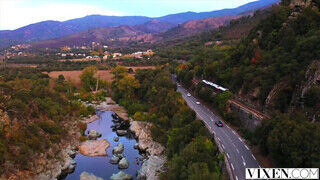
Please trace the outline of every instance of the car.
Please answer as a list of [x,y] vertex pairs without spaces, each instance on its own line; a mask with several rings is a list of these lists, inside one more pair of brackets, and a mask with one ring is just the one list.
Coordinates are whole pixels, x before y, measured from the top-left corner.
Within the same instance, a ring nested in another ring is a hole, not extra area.
[[188,93],[187,96],[190,97],[191,95],[192,94]]
[[214,123],[219,127],[223,127],[223,123],[219,120]]
[[200,102],[196,102],[197,105],[200,105]]
[[179,87],[182,85],[178,84],[176,85]]

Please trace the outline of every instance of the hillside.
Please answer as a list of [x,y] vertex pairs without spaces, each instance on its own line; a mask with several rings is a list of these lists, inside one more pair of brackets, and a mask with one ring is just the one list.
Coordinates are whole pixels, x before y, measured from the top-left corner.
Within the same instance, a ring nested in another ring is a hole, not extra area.
[[[320,51],[320,22],[319,1],[299,0],[283,1],[280,6],[273,7],[267,17],[259,21],[250,31],[248,35],[237,41],[232,41],[228,38],[224,39],[226,34],[211,33],[213,43],[208,46],[197,46],[192,43],[201,44],[201,38],[183,44],[185,48],[175,46],[168,48],[170,53],[178,49],[174,55],[177,59],[189,57],[190,61],[178,66],[175,70],[179,80],[205,101],[209,103],[219,111],[222,117],[228,122],[239,128],[245,137],[254,145],[258,145],[264,154],[271,157],[279,167],[319,167],[320,160],[318,156],[320,144],[320,75]],[[238,116],[233,112],[228,111],[227,104],[219,104],[219,100],[226,98],[227,92],[214,96],[212,89],[204,87],[201,83],[194,85],[192,80],[206,79],[229,89],[234,98],[253,108],[269,114],[271,118],[263,121],[262,126],[250,133],[241,123]],[[160,55],[166,55],[163,51]],[[209,33],[207,39],[211,38]]]

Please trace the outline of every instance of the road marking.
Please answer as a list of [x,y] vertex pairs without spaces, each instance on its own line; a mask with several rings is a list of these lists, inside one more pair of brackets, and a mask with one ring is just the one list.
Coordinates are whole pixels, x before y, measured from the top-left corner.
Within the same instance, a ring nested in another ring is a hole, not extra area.
[[251,150],[245,145],[243,146],[245,146],[247,150]]
[[238,139],[242,142],[243,142],[241,138],[239,136]]
[[235,147],[236,147],[234,143],[232,141],[232,145]]
[[233,129],[232,132],[236,135],[235,131]]
[[236,150],[239,154],[239,151],[236,147]]
[[218,137],[217,138],[220,142],[220,138]]
[[252,153],[252,157],[256,160],[256,159]]
[[230,159],[230,157],[228,153],[226,153],[228,158]]
[[222,144],[223,149],[225,149],[224,145]]
[[246,163],[244,158],[243,157],[242,155],[241,157],[243,161],[243,165],[246,166]]
[[238,180],[238,177],[236,175],[236,180]]
[[231,162],[231,166],[234,171],[234,167],[232,163]]

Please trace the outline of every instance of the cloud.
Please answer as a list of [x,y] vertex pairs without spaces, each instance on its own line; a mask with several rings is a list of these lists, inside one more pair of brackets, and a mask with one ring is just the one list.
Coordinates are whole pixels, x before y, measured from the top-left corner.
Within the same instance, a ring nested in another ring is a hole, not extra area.
[[123,14],[119,12],[111,11],[90,5],[78,4],[67,4],[63,3],[53,4],[39,4],[34,6],[28,7],[23,6],[22,0],[15,1],[9,0],[0,0],[0,30],[8,29],[13,30],[11,29],[16,29],[23,26],[34,23],[47,20],[54,20],[63,21],[75,18],[77,18],[92,14],[111,15],[121,16]]

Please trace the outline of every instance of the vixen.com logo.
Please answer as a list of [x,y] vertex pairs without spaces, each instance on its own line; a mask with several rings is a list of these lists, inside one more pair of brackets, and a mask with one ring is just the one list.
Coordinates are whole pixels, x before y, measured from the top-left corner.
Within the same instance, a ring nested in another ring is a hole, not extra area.
[[246,168],[246,179],[319,179],[319,168]]

